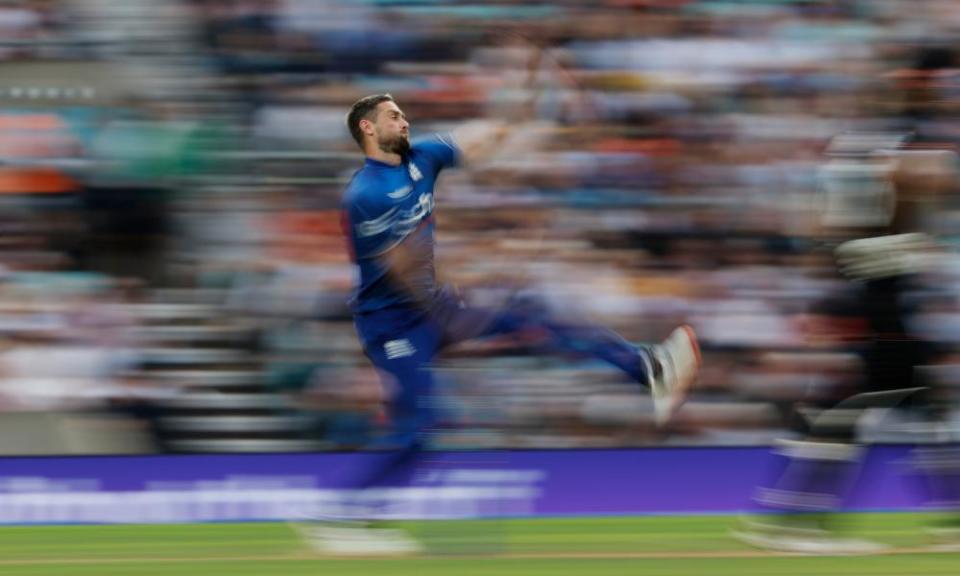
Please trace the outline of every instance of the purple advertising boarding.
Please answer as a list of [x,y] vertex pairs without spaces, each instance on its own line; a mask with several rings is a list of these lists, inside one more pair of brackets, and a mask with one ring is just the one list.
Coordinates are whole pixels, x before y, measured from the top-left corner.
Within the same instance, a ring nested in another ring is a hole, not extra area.
[[[758,486],[769,482],[782,462],[766,448],[667,448],[628,450],[434,452],[425,465],[390,480],[388,493],[397,500],[396,516],[428,516],[435,510],[446,516],[555,516],[694,513],[731,513],[754,508],[753,497]],[[352,472],[381,455],[368,453],[325,453],[311,454],[102,456],[88,457],[14,457],[0,459],[0,523],[233,521],[277,520],[335,498],[338,489],[348,485]],[[873,446],[848,501],[850,509],[912,510],[925,506],[908,466],[911,450],[908,446]]]

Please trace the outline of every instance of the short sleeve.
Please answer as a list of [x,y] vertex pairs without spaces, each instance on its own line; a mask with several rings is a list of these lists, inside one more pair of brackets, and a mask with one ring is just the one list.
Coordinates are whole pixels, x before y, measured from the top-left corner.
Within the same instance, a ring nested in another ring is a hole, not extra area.
[[452,137],[448,134],[436,134],[414,143],[413,149],[429,158],[434,165],[436,170],[457,166],[460,162],[460,151]]

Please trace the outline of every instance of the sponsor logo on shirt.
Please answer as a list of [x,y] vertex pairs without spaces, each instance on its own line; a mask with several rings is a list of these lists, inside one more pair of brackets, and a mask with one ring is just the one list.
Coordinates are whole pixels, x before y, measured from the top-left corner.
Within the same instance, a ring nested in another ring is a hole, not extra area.
[[368,237],[377,235],[392,229],[395,234],[404,236],[416,227],[423,219],[431,214],[433,206],[433,197],[431,193],[422,193],[415,204],[408,210],[401,211],[398,206],[393,208],[377,218],[358,223],[356,227],[358,237]]
[[394,199],[402,199],[411,193],[414,187],[407,185],[388,193],[387,196]]

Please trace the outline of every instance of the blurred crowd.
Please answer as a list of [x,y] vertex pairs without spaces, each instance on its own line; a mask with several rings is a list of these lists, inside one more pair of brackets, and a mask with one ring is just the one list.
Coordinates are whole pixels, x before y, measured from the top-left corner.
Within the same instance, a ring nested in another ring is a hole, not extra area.
[[[668,434],[653,427],[650,406],[632,385],[577,357],[543,357],[534,342],[479,342],[457,349],[442,362],[440,447],[610,447],[661,444],[753,444],[790,435],[792,407],[863,372],[844,312],[823,304],[845,294],[852,282],[837,269],[833,250],[876,205],[858,191],[903,185],[883,171],[859,170],[854,183],[827,152],[840,134],[901,134],[913,146],[951,150],[960,138],[960,63],[951,42],[960,30],[960,6],[950,0],[559,0],[554,2],[434,0],[6,0],[0,4],[0,379],[0,427],[20,439],[0,442],[0,451],[33,453],[87,451],[257,451],[356,448],[371,440],[382,423],[382,388],[358,347],[346,303],[354,274],[339,229],[339,195],[362,159],[343,124],[350,103],[369,93],[391,92],[410,119],[414,136],[447,131],[465,122],[516,118],[533,43],[546,51],[535,74],[536,116],[488,164],[443,175],[437,190],[438,270],[476,302],[491,304],[523,290],[535,290],[560,309],[576,311],[637,341],[656,341],[680,321],[694,324],[703,342],[705,366],[696,393]],[[955,177],[944,167],[927,167],[914,180],[939,178],[916,212],[915,226],[938,241],[937,258],[910,291],[912,326],[942,352],[927,370],[947,392],[956,380],[960,270],[952,245],[960,226]],[[878,437],[897,434],[887,417]],[[50,417],[66,432],[51,436]]]

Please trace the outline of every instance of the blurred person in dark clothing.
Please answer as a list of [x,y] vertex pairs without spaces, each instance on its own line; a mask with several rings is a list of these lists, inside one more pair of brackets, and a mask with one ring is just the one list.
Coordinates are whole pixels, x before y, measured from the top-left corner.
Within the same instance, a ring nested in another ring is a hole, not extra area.
[[[923,367],[936,363],[939,347],[914,329],[911,320],[916,311],[911,294],[922,286],[923,275],[934,260],[938,247],[934,239],[923,232],[926,214],[936,197],[951,191],[957,155],[949,151],[904,148],[900,135],[846,135],[834,139],[829,152],[833,157],[825,170],[826,206],[824,231],[836,247],[834,252],[840,273],[849,280],[843,293],[817,305],[808,324],[811,337],[860,358],[860,374],[852,386],[824,391],[800,405],[795,423],[801,439],[783,442],[780,452],[786,459],[786,467],[773,483],[758,490],[757,500],[766,515],[736,533],[743,541],[760,547],[807,553],[865,553],[881,550],[877,543],[838,536],[835,516],[855,478],[865,451],[858,436],[867,413],[895,409],[906,414],[921,442],[942,442],[952,437],[947,418],[950,406],[946,391],[926,376]],[[955,472],[944,469],[942,457],[933,457],[939,468],[926,467],[921,473],[938,477],[930,484],[942,493],[930,495],[939,502],[955,502],[956,480],[942,481]],[[919,448],[918,464],[931,459],[930,452],[947,446]],[[950,514],[946,523],[960,525],[960,515]]]

